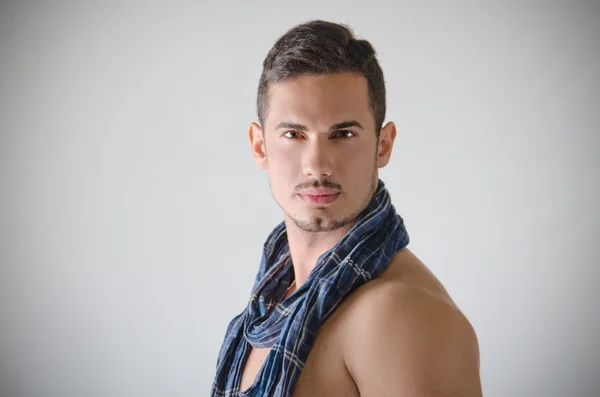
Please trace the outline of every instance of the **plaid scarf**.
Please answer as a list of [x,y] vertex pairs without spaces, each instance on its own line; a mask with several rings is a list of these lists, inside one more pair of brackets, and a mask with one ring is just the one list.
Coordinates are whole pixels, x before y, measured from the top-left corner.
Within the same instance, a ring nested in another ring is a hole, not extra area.
[[[378,276],[388,265],[395,254],[409,244],[409,237],[402,218],[396,212],[384,183],[380,179],[376,193],[351,230],[332,248],[319,257],[306,282],[287,298],[283,299],[294,278],[293,270],[284,221],[275,227],[265,242],[261,262],[248,305],[245,310],[230,322],[217,361],[217,370],[211,395],[220,397],[247,396],[290,396],[314,342],[318,329],[332,314],[343,299],[361,285]],[[259,348],[272,347],[253,384],[242,393],[239,389],[243,365],[251,347]]]

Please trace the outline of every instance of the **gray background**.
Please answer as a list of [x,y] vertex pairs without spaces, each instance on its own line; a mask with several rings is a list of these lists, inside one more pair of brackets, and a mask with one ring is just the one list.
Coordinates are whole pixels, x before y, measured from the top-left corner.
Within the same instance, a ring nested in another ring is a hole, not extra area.
[[598,396],[600,388],[598,269],[599,210],[600,10],[598,2],[433,2],[323,1],[122,3],[118,2],[1,3],[0,10],[0,396],[208,396],[226,324],[244,307],[256,274],[264,238],[283,217],[269,193],[267,174],[254,166],[247,137],[247,125],[255,119],[255,94],[264,56],[277,38],[293,25],[316,17],[346,23],[376,46],[388,85],[388,119],[397,122],[398,135],[390,165],[381,172],[412,239],[409,246],[443,282],[476,329],[480,342],[482,379],[485,396]]

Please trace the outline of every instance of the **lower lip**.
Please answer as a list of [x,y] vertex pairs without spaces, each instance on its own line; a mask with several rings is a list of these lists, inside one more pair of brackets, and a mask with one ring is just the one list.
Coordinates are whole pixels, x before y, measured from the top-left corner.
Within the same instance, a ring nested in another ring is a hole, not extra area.
[[323,205],[329,204],[333,202],[339,197],[340,193],[335,193],[337,194],[329,195],[316,196],[312,195],[299,195],[301,199],[308,202],[312,204]]

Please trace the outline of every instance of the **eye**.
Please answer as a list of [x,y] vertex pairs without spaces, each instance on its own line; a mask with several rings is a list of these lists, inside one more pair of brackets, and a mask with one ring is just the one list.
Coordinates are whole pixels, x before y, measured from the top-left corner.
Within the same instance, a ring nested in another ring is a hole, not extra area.
[[291,139],[296,139],[300,134],[299,135],[298,131],[293,130],[289,130],[284,133],[284,137],[285,136],[289,134],[293,135],[291,136],[286,136]]
[[[337,131],[333,134],[339,136],[344,139],[348,139],[353,137],[357,135],[352,131],[350,130],[341,130]],[[352,135],[349,135],[350,134]]]

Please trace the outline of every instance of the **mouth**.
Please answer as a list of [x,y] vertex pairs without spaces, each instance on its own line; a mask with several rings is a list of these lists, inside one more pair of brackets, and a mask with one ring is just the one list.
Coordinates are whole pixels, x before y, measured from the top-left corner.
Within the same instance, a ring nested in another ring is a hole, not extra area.
[[336,193],[334,194],[315,195],[309,194],[298,194],[299,197],[306,202],[316,205],[327,205],[332,203],[339,197],[341,193]]

